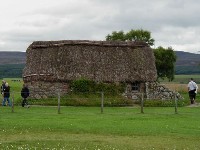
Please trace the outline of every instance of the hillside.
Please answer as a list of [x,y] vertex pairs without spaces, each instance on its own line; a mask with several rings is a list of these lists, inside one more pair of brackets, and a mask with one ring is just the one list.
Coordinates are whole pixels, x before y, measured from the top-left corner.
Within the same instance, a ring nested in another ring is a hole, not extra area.
[[[200,54],[196,54],[187,52],[180,51],[176,51],[177,59],[176,66],[198,66],[200,63]],[[25,52],[0,52],[0,65],[9,64],[25,64],[26,54]]]
[[[26,53],[24,52],[0,52],[0,78],[11,77],[21,77],[22,75],[22,71],[25,65],[26,57]],[[200,74],[200,54],[196,54],[187,52],[180,51],[176,51],[177,59],[176,65],[175,70],[176,68],[176,74]]]
[[25,52],[0,52],[0,65],[9,64],[25,64],[26,54]]
[[180,51],[176,51],[177,60],[175,70],[176,68],[176,74],[200,74],[200,54],[196,54],[187,52]]
[[187,52],[180,51],[176,51],[177,60],[176,65],[177,66],[196,66],[200,65],[200,54],[196,54]]
[[0,79],[3,78],[9,78],[20,77],[18,78],[22,77],[22,71],[25,65],[26,53],[24,52],[0,52]]

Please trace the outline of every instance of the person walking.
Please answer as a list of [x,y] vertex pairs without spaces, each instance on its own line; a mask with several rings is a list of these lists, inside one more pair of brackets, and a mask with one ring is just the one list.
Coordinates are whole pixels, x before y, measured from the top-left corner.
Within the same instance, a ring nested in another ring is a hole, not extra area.
[[26,106],[25,105],[29,108],[30,106],[28,104],[27,99],[29,95],[29,89],[28,88],[24,83],[21,91],[21,95],[23,99],[22,102],[22,107]]
[[11,102],[9,98],[10,96],[10,87],[6,81],[5,86],[5,88],[3,90],[3,99],[2,106],[6,106],[6,101],[8,101],[8,105],[11,106]]
[[195,95],[196,97],[195,92],[197,89],[197,85],[194,81],[193,78],[191,78],[189,83],[188,84],[187,88],[188,87],[189,96],[191,104],[194,104],[195,102]]

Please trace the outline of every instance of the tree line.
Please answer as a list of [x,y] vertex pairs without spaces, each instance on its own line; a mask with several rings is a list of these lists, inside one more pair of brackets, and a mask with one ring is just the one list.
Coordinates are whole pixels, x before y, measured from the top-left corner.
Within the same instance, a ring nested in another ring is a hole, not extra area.
[[0,65],[0,79],[5,78],[21,78],[22,76],[23,69],[25,66],[25,64],[3,64],[5,65]]

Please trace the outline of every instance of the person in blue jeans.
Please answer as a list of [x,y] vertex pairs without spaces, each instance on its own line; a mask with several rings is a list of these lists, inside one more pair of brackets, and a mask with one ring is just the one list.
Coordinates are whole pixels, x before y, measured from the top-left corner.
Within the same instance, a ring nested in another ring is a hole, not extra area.
[[7,82],[6,84],[5,82],[5,88],[3,90],[3,101],[2,106],[6,106],[6,101],[8,101],[8,105],[11,106],[11,102],[9,98],[10,96],[10,87]]

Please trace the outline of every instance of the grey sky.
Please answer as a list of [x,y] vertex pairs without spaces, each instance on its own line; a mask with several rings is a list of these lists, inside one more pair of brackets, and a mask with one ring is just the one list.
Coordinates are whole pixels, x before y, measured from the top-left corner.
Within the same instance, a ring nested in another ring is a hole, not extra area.
[[161,46],[166,47],[172,47],[173,49],[191,52],[196,52],[200,51],[200,8],[199,10],[200,1],[194,0],[122,0],[58,0],[60,1],[50,0],[0,0],[1,3],[0,8],[0,51],[26,51],[27,47],[34,41],[45,40],[105,40],[105,36],[113,31],[118,31],[122,30],[126,32],[132,29],[142,29],[150,31],[155,41],[155,47]]

